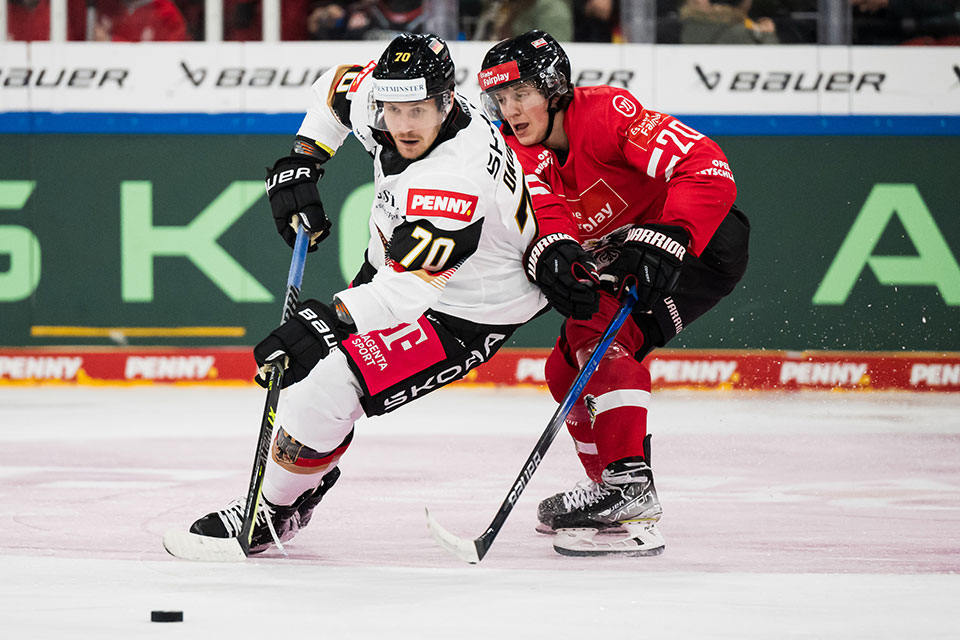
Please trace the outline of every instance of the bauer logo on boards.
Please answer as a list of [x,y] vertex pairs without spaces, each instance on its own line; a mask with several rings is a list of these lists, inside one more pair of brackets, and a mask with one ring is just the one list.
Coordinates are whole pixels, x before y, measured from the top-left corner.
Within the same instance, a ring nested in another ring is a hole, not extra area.
[[429,189],[409,189],[407,196],[407,216],[442,217],[466,222],[471,220],[477,205],[478,197],[458,192]]

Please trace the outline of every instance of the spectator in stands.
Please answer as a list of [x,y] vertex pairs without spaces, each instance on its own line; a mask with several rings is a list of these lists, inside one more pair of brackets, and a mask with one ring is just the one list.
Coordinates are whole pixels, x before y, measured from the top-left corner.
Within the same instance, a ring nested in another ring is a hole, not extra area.
[[50,11],[49,0],[9,0],[7,7],[7,39],[12,40],[28,41],[43,40],[48,40],[50,32]]
[[854,9],[853,20],[853,44],[895,45],[939,45],[960,46],[960,22],[958,18],[960,3],[956,0],[849,0]]
[[501,39],[510,38],[537,28],[552,34],[556,40],[563,42],[573,41],[573,17],[572,0],[515,0],[508,2],[493,2],[495,13],[493,32],[493,39]]
[[262,16],[260,0],[223,0],[223,40],[228,41],[257,41],[262,40]]
[[203,41],[205,38],[205,0],[173,0],[184,18],[186,26],[188,40]]
[[354,40],[363,38],[364,34],[370,27],[370,17],[353,2],[340,2],[323,0],[312,4],[307,17],[306,26],[308,37],[313,40]]
[[97,15],[94,27],[94,40],[101,41],[137,42],[144,41],[183,41],[187,39],[186,23],[177,6],[170,0],[101,0],[96,4]]
[[[224,0],[223,9],[223,37],[225,41],[259,41],[263,39],[262,12],[262,0]],[[308,10],[311,4],[310,0],[283,0],[280,5],[280,38],[285,41],[298,41],[307,40],[309,36],[307,25]]]
[[573,9],[574,40],[580,42],[608,42],[622,41],[619,31],[619,3],[615,0],[574,0]]
[[483,16],[488,4],[485,0],[460,0],[459,5],[458,17],[459,21],[459,40],[470,40],[477,39],[477,29]]
[[749,17],[752,0],[686,0],[680,9],[681,33],[681,44],[778,44],[775,23],[768,17],[753,19]]
[[775,24],[777,38],[781,44],[810,43],[816,43],[818,39],[818,0],[753,0],[750,16],[769,16]]
[[366,0],[358,5],[357,10],[363,13],[368,21],[367,26],[360,26],[363,20],[358,15],[355,19],[357,27],[363,30],[365,39],[391,39],[401,32],[421,33],[425,31],[427,15],[424,11],[423,0]]
[[[50,0],[10,0],[7,4],[7,39],[18,41],[44,41],[49,40],[50,32]],[[70,3],[68,13],[68,40],[85,40],[85,33],[84,6],[80,3]]]

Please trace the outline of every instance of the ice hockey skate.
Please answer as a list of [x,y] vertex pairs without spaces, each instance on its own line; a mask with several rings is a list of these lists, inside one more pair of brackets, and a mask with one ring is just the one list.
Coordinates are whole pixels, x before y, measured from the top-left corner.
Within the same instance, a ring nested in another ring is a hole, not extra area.
[[[557,516],[566,515],[583,508],[605,494],[605,490],[601,484],[589,479],[578,482],[574,488],[568,491],[558,493],[542,500],[538,507],[538,523],[536,529],[538,533],[553,535],[557,532],[552,524]],[[626,532],[623,527],[618,523],[613,525],[598,527],[598,533],[605,534],[621,534]]]
[[[602,473],[601,482],[582,486],[575,496],[577,504],[572,501],[549,504],[540,510],[541,524],[555,531],[554,548],[559,554],[573,556],[601,556],[606,555],[649,556],[661,554],[664,549],[664,540],[655,526],[663,513],[653,481],[652,471],[642,458],[626,458],[610,464]],[[608,533],[615,528],[623,530],[619,536],[604,535],[601,540],[595,537],[601,531]],[[552,514],[544,512],[552,505],[563,508]]]
[[[261,553],[277,542],[282,551],[282,544],[290,540],[309,523],[313,511],[327,491],[335,484],[340,475],[340,469],[336,467],[323,476],[320,484],[316,489],[301,496],[290,506],[276,506],[266,500],[262,500],[253,528],[250,547],[251,554]],[[242,527],[245,498],[238,498],[223,509],[209,513],[195,521],[189,529],[190,533],[213,538],[233,538],[238,536]]]

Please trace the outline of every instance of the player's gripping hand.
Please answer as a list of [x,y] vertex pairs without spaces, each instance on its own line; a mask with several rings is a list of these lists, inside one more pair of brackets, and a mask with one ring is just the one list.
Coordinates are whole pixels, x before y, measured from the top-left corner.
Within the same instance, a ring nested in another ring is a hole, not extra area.
[[629,232],[617,259],[605,269],[602,278],[606,281],[612,276],[618,297],[634,282],[638,285],[638,301],[636,307],[638,311],[647,311],[664,296],[670,294],[676,286],[689,239],[687,232],[679,226],[652,224],[633,228]]
[[311,242],[308,251],[316,251],[318,243],[330,235],[331,223],[325,213],[319,194],[317,184],[323,173],[317,162],[311,158],[295,155],[278,159],[273,168],[268,170],[265,184],[276,226],[280,234],[289,246],[293,248],[296,238],[296,228],[293,223],[294,217],[304,224],[311,235]]
[[272,332],[267,337],[254,347],[254,357],[260,369],[255,379],[260,386],[266,388],[268,376],[267,364],[279,361],[284,362],[285,371],[282,382],[284,388],[305,378],[312,368],[332,350],[337,348],[339,344],[349,333],[338,320],[337,313],[332,307],[316,300],[308,300],[299,305],[293,316]]
[[528,254],[526,262],[526,270],[529,279],[539,286],[553,307],[564,316],[580,320],[588,319],[599,309],[599,296],[596,286],[599,280],[594,259],[575,239],[565,234],[555,233],[543,237],[533,245]]

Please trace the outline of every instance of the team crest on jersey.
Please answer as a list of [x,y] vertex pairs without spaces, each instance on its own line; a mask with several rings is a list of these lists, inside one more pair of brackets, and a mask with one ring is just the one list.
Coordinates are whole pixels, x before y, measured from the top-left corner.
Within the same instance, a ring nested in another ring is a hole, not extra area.
[[429,189],[410,189],[407,194],[407,202],[406,211],[408,216],[440,217],[467,222],[471,220],[478,202],[477,196],[452,191]]
[[622,95],[618,95],[613,98],[612,104],[615,109],[626,117],[634,117],[637,113],[637,106],[633,101]]

